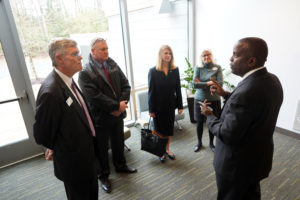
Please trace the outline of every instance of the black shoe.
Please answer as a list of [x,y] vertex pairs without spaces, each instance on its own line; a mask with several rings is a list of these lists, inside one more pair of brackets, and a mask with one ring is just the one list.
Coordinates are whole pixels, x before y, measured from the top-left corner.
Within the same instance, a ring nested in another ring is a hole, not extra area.
[[202,145],[203,144],[197,144],[194,148],[194,152],[197,152],[201,149]]
[[111,184],[108,178],[100,178],[101,186],[101,187],[106,193],[110,193],[111,191]]
[[215,147],[212,143],[210,146],[211,151],[214,152],[215,152]]
[[166,161],[166,156],[164,155],[161,157],[159,157],[160,162],[163,163]]
[[166,155],[170,158],[168,159],[175,160],[175,155],[173,155],[175,154],[171,155],[167,152],[166,151]]
[[115,171],[121,173],[133,173],[137,172],[137,169],[130,167],[126,165],[120,168],[116,168]]

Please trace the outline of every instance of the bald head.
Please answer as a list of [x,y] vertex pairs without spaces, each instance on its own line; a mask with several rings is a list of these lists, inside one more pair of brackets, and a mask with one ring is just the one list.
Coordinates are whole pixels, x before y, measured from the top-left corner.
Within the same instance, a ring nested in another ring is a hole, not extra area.
[[267,44],[263,39],[255,37],[245,37],[247,38],[243,38],[238,41],[240,43],[244,43],[245,51],[246,55],[247,53],[249,57],[255,57],[256,59],[256,67],[258,67],[263,66],[267,59],[268,53],[268,48]]

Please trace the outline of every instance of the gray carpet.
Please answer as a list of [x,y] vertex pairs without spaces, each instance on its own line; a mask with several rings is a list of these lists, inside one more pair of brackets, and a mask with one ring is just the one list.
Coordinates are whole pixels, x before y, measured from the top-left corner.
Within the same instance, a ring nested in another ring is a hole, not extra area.
[[[196,125],[189,122],[188,112],[186,118],[179,123],[184,127],[182,131],[176,129],[175,134],[171,143],[171,149],[176,156],[176,161],[168,160],[163,164],[159,162],[158,158],[140,150],[140,136],[139,129],[135,127],[131,128],[131,137],[125,143],[131,148],[131,152],[126,152],[127,161],[128,165],[138,168],[138,173],[129,175],[115,173],[112,166],[110,179],[113,185],[113,190],[111,194],[106,194],[99,188],[99,199],[126,200],[142,199],[145,200],[155,199],[159,200],[164,199],[168,200],[183,199],[207,200],[216,199],[217,191],[214,171],[212,165],[213,154],[208,147],[208,135],[206,129],[203,138],[204,149],[197,153],[193,153],[193,148],[196,143]],[[38,157],[28,161],[0,170],[0,200],[15,200],[19,199],[26,200],[47,200],[66,199],[64,188],[62,183],[54,177],[52,162],[45,161],[43,157]],[[269,178],[262,181],[262,200],[300,200],[300,140],[286,136],[281,134],[275,133],[274,137],[275,145],[275,150],[273,168]]]

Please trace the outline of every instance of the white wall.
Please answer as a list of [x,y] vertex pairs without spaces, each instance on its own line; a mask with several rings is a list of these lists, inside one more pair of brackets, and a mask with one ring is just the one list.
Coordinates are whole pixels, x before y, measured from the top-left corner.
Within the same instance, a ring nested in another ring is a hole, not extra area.
[[[300,0],[241,0],[196,0],[196,54],[198,58],[203,48],[210,48],[213,52],[218,64],[225,68],[229,69],[229,59],[232,53],[233,47],[236,41],[244,37],[252,36],[261,37],[268,43],[269,49],[268,61],[266,63],[267,69],[278,76],[282,84],[284,91],[284,99],[278,119],[277,126],[300,134],[300,131],[293,130],[293,125],[297,107],[297,103],[300,98],[300,14]],[[236,82],[240,79],[235,77],[233,81]]]

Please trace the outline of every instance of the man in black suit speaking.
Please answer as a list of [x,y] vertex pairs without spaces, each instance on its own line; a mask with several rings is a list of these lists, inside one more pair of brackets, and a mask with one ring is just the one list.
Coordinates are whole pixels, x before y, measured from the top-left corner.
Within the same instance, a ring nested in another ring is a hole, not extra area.
[[39,91],[36,104],[36,112],[34,128],[34,136],[37,143],[47,147],[46,156],[47,160],[53,160],[54,166],[54,172],[57,178],[63,181],[68,199],[77,200],[98,200],[98,185],[95,164],[95,159],[94,142],[95,130],[84,97],[74,82],[72,78],[74,74],[82,69],[81,58],[75,41],[68,39],[59,39],[51,42],[49,46],[49,55],[51,58],[54,69],[47,77],[44,81]]
[[[211,88],[211,92],[223,96],[225,101],[220,118],[215,117],[206,105],[201,107],[202,113],[207,116],[207,125],[209,130],[217,137],[214,161],[214,165],[218,190],[218,200],[245,200],[260,199],[260,181],[268,176],[272,166],[272,160],[274,148],[273,139],[273,135],[278,115],[283,99],[283,91],[279,79],[274,75],[268,72],[264,64],[267,59],[268,49],[266,42],[260,38],[248,37],[238,41],[233,50],[233,54],[230,60],[231,69],[233,74],[241,76],[243,80],[232,93],[225,92],[216,82]],[[205,101],[205,104],[210,104]]]

